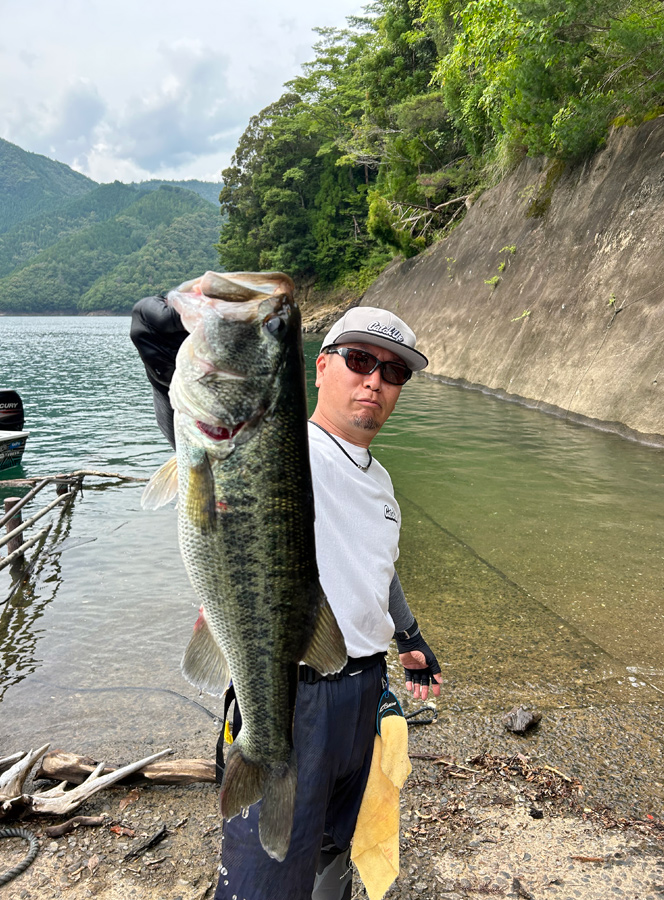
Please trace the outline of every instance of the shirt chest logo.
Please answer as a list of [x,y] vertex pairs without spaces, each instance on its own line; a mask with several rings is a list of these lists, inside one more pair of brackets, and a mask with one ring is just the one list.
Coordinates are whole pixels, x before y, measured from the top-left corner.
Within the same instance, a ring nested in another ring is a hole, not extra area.
[[385,504],[384,509],[384,514],[385,518],[394,522],[398,523],[397,515],[396,510],[387,504]]

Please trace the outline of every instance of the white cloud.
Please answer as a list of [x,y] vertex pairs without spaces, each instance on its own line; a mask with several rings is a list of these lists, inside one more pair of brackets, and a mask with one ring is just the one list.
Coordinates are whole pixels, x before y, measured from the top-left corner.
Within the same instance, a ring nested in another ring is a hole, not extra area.
[[0,136],[26,149],[48,155],[76,168],[96,180],[132,180],[151,177],[196,178],[218,174],[226,166],[250,117],[280,96],[284,82],[298,73],[302,63],[313,57],[314,26],[344,25],[346,16],[361,11],[359,0],[279,0],[247,0],[243,5],[232,0],[171,0],[115,1],[113,6],[102,0],[3,0],[4,45],[0,54]]

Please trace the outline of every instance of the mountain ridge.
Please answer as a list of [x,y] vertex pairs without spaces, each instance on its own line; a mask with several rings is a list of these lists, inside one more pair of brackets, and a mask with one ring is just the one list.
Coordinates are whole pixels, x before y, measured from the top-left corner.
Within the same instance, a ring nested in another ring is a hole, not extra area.
[[117,181],[101,185],[53,159],[28,152],[0,138],[0,315],[96,312],[128,313],[136,299],[181,282],[207,268],[220,268],[215,247],[221,222],[218,204],[209,199],[218,196],[220,185],[195,179],[172,182],[158,179],[128,184]]

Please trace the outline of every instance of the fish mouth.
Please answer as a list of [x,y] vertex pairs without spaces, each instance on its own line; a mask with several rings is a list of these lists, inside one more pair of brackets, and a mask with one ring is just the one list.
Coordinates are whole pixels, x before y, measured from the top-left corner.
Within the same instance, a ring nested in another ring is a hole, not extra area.
[[214,441],[229,441],[240,431],[245,424],[244,421],[230,428],[222,426],[215,426],[196,419],[195,423],[197,428],[205,435]]
[[167,303],[178,311],[181,316],[184,327],[191,333],[206,328],[200,322],[213,316],[229,320],[250,323],[263,316],[262,306],[266,301],[277,312],[284,303],[292,303],[295,286],[289,276],[279,272],[259,273],[238,272],[234,273],[219,273],[208,271],[202,276],[182,284],[175,290],[168,292]]

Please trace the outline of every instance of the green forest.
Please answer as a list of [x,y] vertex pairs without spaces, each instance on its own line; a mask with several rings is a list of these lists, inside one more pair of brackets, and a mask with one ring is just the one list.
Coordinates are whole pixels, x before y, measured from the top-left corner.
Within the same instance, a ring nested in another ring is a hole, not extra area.
[[63,202],[84,194],[96,187],[96,183],[65,165],[37,154],[27,152],[10,142],[0,139],[0,234],[4,233],[28,217],[53,210]]
[[195,181],[97,184],[64,165],[0,140],[0,314],[99,312],[128,313],[139,298],[177,285],[197,273],[220,266],[214,246],[219,234],[218,184]]
[[363,290],[394,255],[412,256],[448,233],[462,218],[469,203],[527,156],[547,157],[555,168],[581,161],[603,145],[612,127],[630,127],[664,113],[664,4],[657,0],[488,0],[377,0],[343,30],[319,29],[314,59],[289,83],[281,97],[251,119],[222,178],[221,205],[225,218],[217,248],[224,269],[279,269],[290,273],[301,286],[315,285]]
[[168,186],[146,191],[117,183],[104,185],[50,213],[23,222],[0,237],[0,312],[28,313],[127,312],[142,296],[175,286],[190,277],[192,272],[202,272],[219,264],[213,247],[219,231],[219,212],[209,203],[190,191]]

